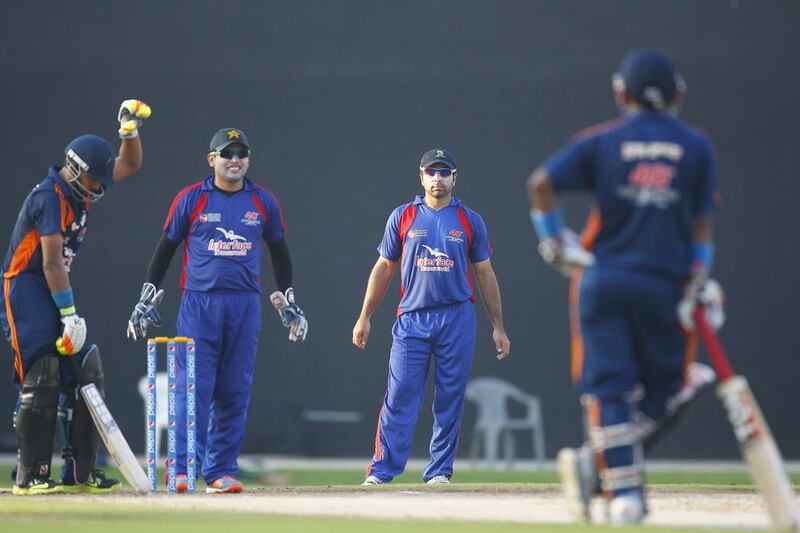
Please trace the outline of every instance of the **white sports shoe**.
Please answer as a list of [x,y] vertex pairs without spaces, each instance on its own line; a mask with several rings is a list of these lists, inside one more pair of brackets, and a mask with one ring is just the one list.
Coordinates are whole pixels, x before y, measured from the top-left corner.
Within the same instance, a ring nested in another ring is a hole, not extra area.
[[368,486],[384,484],[382,480],[375,476],[369,475],[364,481],[361,485],[364,486]]
[[640,495],[627,494],[615,497],[608,503],[608,520],[610,525],[634,525],[642,522],[646,513],[644,502]]
[[584,522],[591,522],[590,503],[591,499],[597,492],[597,474],[591,448],[584,446],[578,448],[564,448],[558,452],[557,463],[565,498],[570,512],[577,520]]
[[426,483],[431,485],[444,484],[450,484],[450,480],[447,476],[443,475],[437,475],[427,481]]

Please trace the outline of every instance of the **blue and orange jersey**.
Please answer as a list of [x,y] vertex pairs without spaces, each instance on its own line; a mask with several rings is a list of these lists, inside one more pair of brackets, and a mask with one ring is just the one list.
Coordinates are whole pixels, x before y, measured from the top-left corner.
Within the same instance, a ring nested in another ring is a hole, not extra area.
[[651,111],[643,111],[582,131],[568,144],[543,163],[557,191],[574,190],[592,191],[594,203],[584,234],[584,244],[592,249],[598,263],[659,273],[680,278],[689,272],[691,260],[692,228],[694,219],[711,211],[716,206],[717,190],[717,163],[713,147],[705,135],[672,115]]
[[214,177],[210,176],[204,180],[181,190],[174,199],[163,227],[168,238],[175,243],[184,242],[181,287],[186,290],[199,291],[260,291],[260,252],[262,240],[271,243],[279,242],[284,236],[285,224],[279,202],[273,193],[245,178],[243,188],[235,193],[226,193],[213,186]]
[[388,220],[378,251],[382,257],[394,262],[400,261],[401,297],[397,312],[398,316],[409,311],[453,304],[475,299],[473,283],[469,263],[483,262],[492,255],[485,224],[480,215],[466,206],[454,196],[448,206],[436,211],[425,204],[420,195],[414,201],[395,208]]
[[50,167],[46,178],[34,187],[24,201],[13,230],[11,240],[3,266],[3,275],[5,279],[10,279],[22,273],[44,276],[41,237],[57,233],[63,236],[63,256],[68,272],[85,235],[89,205],[88,201],[79,201],[72,194],[70,187],[59,175],[60,167]]

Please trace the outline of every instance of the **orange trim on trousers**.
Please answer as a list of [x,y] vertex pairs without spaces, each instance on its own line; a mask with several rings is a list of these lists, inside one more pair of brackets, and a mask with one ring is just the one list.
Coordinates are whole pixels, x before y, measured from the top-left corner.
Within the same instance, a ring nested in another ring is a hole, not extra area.
[[375,448],[373,458],[366,470],[366,476],[372,475],[371,474],[373,463],[380,461],[383,457],[382,450],[380,443],[381,416],[382,416],[385,403],[386,394],[385,392],[384,401],[380,409],[377,421],[377,425],[375,437]]
[[7,277],[4,281],[4,293],[6,316],[10,329],[11,341],[12,347],[15,353],[15,370],[19,378],[20,386],[23,382],[24,378],[24,373],[22,359],[16,329],[16,327],[11,308],[10,297],[10,286],[11,280]]
[[582,378],[584,359],[584,344],[581,332],[579,308],[580,306],[580,286],[583,273],[583,268],[574,268],[571,276],[569,288],[569,304],[568,308],[571,339],[571,375],[573,383],[578,383]]

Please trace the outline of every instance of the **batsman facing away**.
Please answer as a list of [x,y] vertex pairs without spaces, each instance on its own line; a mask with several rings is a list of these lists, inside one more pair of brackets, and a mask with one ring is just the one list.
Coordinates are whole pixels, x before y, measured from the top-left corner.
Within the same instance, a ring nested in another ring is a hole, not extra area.
[[[641,523],[647,511],[644,496],[643,448],[647,448],[692,399],[715,380],[713,369],[694,361],[696,341],[693,313],[698,304],[705,305],[708,322],[718,329],[724,321],[721,288],[709,276],[713,261],[711,213],[716,205],[717,177],[716,157],[707,136],[676,118],[685,85],[668,55],[658,50],[638,50],[627,55],[613,79],[613,93],[624,115],[619,119],[584,130],[535,170],[528,183],[532,206],[531,217],[543,258],[570,278],[570,321],[572,333],[573,379],[581,395],[587,443],[581,447],[563,449],[557,457],[567,499],[578,518],[589,519],[590,498],[603,494],[611,524]],[[558,193],[577,190],[591,192],[593,205],[584,234],[580,239],[567,229],[555,200]]]
[[[214,173],[202,181],[181,190],[173,201],[148,268],[141,294],[128,322],[128,337],[133,340],[144,339],[148,325],[163,325],[157,310],[164,290],[158,290],[178,245],[184,240],[184,265],[181,277],[182,297],[176,327],[178,336],[193,338],[196,343],[196,453],[209,493],[238,493],[245,489],[235,476],[238,470],[237,460],[243,439],[261,322],[260,248],[262,239],[269,248],[278,290],[269,295],[271,302],[288,328],[290,341],[305,341],[309,325],[303,312],[295,302],[290,255],[285,236],[285,224],[279,203],[274,194],[245,177],[251,161],[251,146],[246,134],[238,128],[222,128],[211,139],[207,160]],[[177,491],[184,492],[188,489],[186,443],[186,389],[177,387]],[[186,357],[181,353],[178,358],[178,383],[185,383]]]
[[[107,141],[95,135],[81,135],[66,146],[64,165],[50,167],[47,176],[27,196],[20,210],[3,267],[3,304],[0,308],[0,320],[15,357],[15,380],[19,393],[14,419],[18,450],[14,495],[30,495],[75,492],[103,493],[120,489],[119,480],[107,478],[95,465],[98,446],[98,435],[85,401],[78,391],[79,382],[66,358],[75,358],[82,369],[81,381],[93,382],[102,395],[104,380],[99,347],[86,343],[87,327],[84,319],[78,315],[70,279],[70,271],[84,237],[91,204],[99,200],[112,185],[137,171],[142,164],[142,147],[137,128],[151,113],[149,106],[138,100],[124,100],[118,112],[120,148],[116,156]],[[57,419],[60,423],[63,441],[61,483],[52,480],[51,464],[54,435]]]

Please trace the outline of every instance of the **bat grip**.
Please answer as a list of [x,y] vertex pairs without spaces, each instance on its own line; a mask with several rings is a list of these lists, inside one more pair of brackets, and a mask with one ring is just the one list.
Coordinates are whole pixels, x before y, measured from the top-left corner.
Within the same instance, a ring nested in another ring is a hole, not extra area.
[[694,312],[694,321],[699,332],[702,340],[707,350],[709,358],[717,373],[719,378],[719,382],[723,383],[735,375],[734,370],[724,349],[715,332],[707,322],[705,318],[705,311],[703,305],[697,305]]

